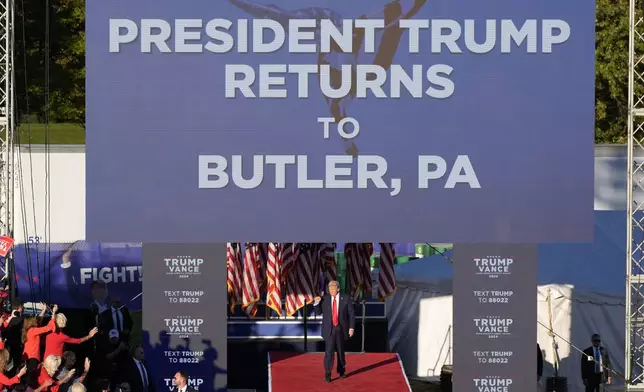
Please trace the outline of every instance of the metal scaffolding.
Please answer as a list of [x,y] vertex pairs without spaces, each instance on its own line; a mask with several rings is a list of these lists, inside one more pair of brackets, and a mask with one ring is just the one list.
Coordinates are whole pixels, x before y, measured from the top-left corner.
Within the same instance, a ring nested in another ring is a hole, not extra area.
[[[16,122],[14,118],[15,91],[14,86],[14,0],[0,0],[0,235],[8,235],[13,237],[14,178],[13,172],[14,168],[14,132]],[[0,264],[0,281],[7,279],[11,257],[7,256]]]
[[628,132],[627,221],[626,292],[625,377],[627,381],[627,390],[644,390],[644,213],[644,200],[641,196],[644,189],[644,123],[644,50],[644,20],[641,16],[641,5],[639,0],[630,0],[629,15],[629,37]]

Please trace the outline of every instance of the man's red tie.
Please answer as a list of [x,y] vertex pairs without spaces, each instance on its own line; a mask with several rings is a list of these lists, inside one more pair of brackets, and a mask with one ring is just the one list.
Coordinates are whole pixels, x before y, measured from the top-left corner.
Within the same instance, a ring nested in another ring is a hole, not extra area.
[[333,297],[332,308],[332,316],[333,326],[338,326],[339,323],[338,318],[337,300],[335,296]]

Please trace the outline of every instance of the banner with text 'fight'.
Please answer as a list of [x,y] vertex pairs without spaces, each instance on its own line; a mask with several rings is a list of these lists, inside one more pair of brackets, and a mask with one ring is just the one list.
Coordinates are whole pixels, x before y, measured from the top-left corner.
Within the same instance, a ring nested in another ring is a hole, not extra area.
[[594,98],[594,2],[443,0],[165,0],[153,1],[105,0],[87,2],[87,238],[104,241],[202,242],[207,241],[395,242],[520,243],[588,240],[592,239]]

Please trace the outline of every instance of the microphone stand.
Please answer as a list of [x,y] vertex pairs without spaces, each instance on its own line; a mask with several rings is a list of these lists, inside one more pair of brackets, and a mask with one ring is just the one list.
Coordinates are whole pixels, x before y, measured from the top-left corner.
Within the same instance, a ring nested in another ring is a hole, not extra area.
[[366,311],[366,302],[363,297],[362,302],[362,319],[361,324],[362,322],[362,327],[361,336],[362,334],[361,351],[363,353],[365,353],[365,331]]
[[308,304],[306,304],[303,309],[303,314],[304,320],[303,325],[304,331],[304,351],[308,353],[308,320],[307,322],[308,317],[308,313],[307,308],[308,310]]

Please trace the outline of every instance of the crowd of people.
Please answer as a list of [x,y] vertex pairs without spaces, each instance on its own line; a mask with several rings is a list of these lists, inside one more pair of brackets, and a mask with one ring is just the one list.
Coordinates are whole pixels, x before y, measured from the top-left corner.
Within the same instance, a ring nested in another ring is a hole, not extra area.
[[[128,310],[117,298],[108,299],[105,283],[95,281],[92,285],[93,302],[90,307],[93,327],[83,337],[72,337],[64,333],[69,319],[54,305],[40,304],[40,315],[26,315],[22,301],[15,300],[9,313],[0,316],[0,392],[11,390],[17,392],[154,392],[154,386],[146,362],[143,347],[131,345],[130,339],[133,323]],[[91,341],[90,349],[80,349],[82,343]]]

